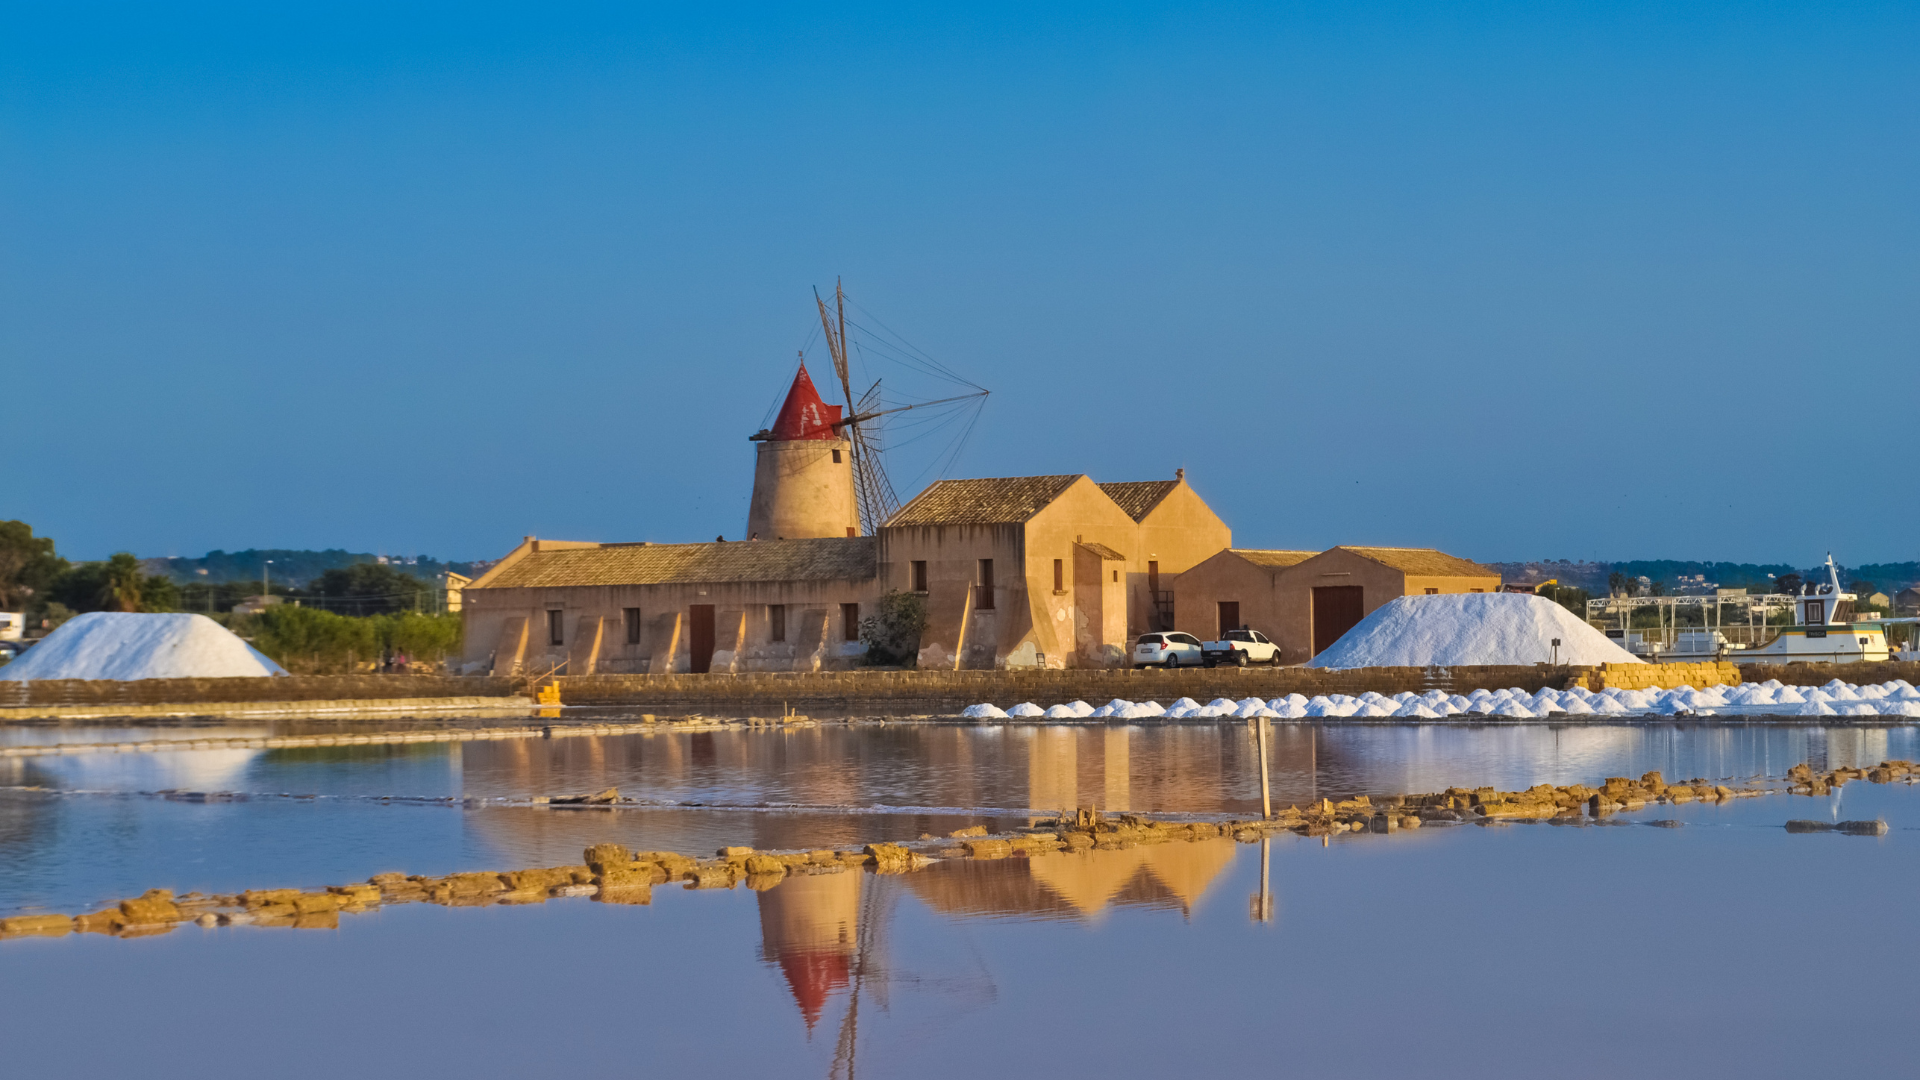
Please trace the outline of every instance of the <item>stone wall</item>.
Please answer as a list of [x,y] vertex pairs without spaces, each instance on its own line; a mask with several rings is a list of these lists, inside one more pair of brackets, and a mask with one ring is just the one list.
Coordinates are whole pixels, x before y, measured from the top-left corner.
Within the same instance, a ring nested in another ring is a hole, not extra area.
[[505,678],[396,675],[354,675],[192,679],[0,681],[0,708],[40,706],[136,706],[197,703],[377,700],[508,697],[526,693],[525,681]]
[[1674,689],[1684,685],[1698,689],[1713,685],[1738,685],[1744,681],[1764,681],[1765,676],[1757,677],[1745,672],[1736,664],[1724,662],[1652,664],[1610,663],[1589,671],[1585,684],[1590,690],[1597,691],[1609,688],[1640,690],[1659,689]]
[[666,712],[687,711],[771,715],[786,707],[802,713],[949,714],[981,701],[1005,707],[1027,701],[1043,707],[1080,699],[1099,706],[1115,698],[1168,704],[1183,696],[1204,702],[1214,698],[1275,697],[1297,692],[1303,695],[1420,692],[1435,688],[1462,694],[1480,688],[1560,689],[1589,676],[1594,669],[1539,665],[1519,667],[1383,668],[1337,671],[1303,668],[1195,668],[1180,670],[1045,669],[986,671],[864,671],[813,674],[665,675],[602,675],[559,678],[563,703],[618,705]]

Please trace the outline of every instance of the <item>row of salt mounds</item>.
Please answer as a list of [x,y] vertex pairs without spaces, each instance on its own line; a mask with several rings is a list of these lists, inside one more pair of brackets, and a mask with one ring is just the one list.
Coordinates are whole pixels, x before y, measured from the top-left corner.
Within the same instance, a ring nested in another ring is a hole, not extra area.
[[1595,666],[1607,663],[1644,663],[1562,606],[1543,597],[1524,594],[1472,593],[1466,594],[1403,596],[1379,607],[1306,665],[1313,668],[1344,669],[1375,667],[1480,666],[1528,666],[1549,661],[1556,654],[1552,641],[1559,638],[1558,661],[1566,665]]
[[132,680],[174,678],[266,677],[288,673],[279,665],[203,614],[96,613],[82,614],[66,622],[16,660],[0,669],[0,680],[17,681],[58,680]]
[[1770,709],[1781,715],[1840,716],[1896,715],[1920,717],[1920,691],[1903,680],[1857,686],[1836,679],[1821,687],[1793,687],[1771,680],[1765,683],[1658,690],[1611,688],[1597,693],[1578,686],[1565,690],[1478,689],[1467,695],[1452,695],[1436,689],[1421,693],[1304,696],[1298,693],[1265,701],[1252,697],[1234,701],[1220,697],[1204,705],[1186,696],[1167,706],[1116,699],[1097,710],[1082,701],[1042,709],[1028,702],[1004,711],[990,704],[973,705],[962,714],[970,718],[1146,718],[1187,719],[1271,717],[1284,719],[1339,718],[1439,719],[1451,716],[1483,716],[1518,719],[1554,716],[1594,716],[1710,714],[1730,709]]

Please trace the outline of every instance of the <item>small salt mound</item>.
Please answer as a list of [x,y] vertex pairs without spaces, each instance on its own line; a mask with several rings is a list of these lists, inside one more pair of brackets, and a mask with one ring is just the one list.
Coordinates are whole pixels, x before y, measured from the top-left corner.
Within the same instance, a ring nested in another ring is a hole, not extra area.
[[1374,718],[1391,716],[1395,710],[1385,707],[1381,702],[1370,701],[1361,703],[1350,715],[1357,718]]
[[1232,700],[1221,697],[1217,697],[1208,703],[1207,707],[1214,709],[1225,709],[1230,711],[1238,707],[1238,703]]
[[1073,711],[1075,716],[1083,718],[1091,716],[1095,710],[1094,708],[1083,700],[1076,700],[1065,706]]
[[1324,697],[1316,696],[1306,708],[1305,712],[1308,717],[1318,718],[1331,716],[1335,717],[1349,715],[1345,707],[1339,705]]
[[218,678],[263,677],[287,674],[283,668],[205,615],[95,612],[74,617],[0,671],[0,681],[57,680],[108,680],[125,681],[167,678]]
[[1288,701],[1276,699],[1279,703],[1273,708],[1277,717],[1288,719],[1299,719],[1304,718],[1308,715],[1305,706]]
[[1378,703],[1387,700],[1383,695],[1373,691],[1366,691],[1361,694],[1358,699],[1362,702]]
[[1412,692],[1401,692],[1390,697],[1390,700],[1400,705],[1404,705],[1420,697]]
[[1851,702],[1860,700],[1860,695],[1851,687],[1845,684],[1836,685],[1830,684],[1821,688],[1833,702]]
[[1783,705],[1795,705],[1803,703],[1809,700],[1796,687],[1788,686],[1782,686],[1775,689],[1773,703]]
[[1758,685],[1768,690],[1776,692],[1783,688],[1783,684],[1776,679],[1770,679],[1765,682]]
[[1816,716],[1834,716],[1839,715],[1835,709],[1824,701],[1809,700],[1789,710],[1789,715]]
[[1037,706],[1030,703],[1020,703],[1007,710],[1005,715],[1011,718],[1028,718],[1045,716],[1045,711]]
[[1879,703],[1878,710],[1883,715],[1897,716],[1920,717],[1920,701],[1912,700],[1899,700],[1889,699]]
[[1529,665],[1546,662],[1556,654],[1551,641],[1559,638],[1558,663],[1580,665],[1643,663],[1561,605],[1539,596],[1510,593],[1400,596],[1375,610],[1324,651],[1308,662],[1308,667],[1337,669],[1418,666]]
[[1560,702],[1560,710],[1570,715],[1592,715],[1595,711],[1594,707],[1588,704],[1586,700],[1569,694]]
[[1129,705],[1126,709],[1114,714],[1123,718],[1144,718],[1165,716],[1166,709],[1156,702],[1148,701],[1148,702]]
[[1774,703],[1773,693],[1763,687],[1757,686],[1747,686],[1736,691],[1728,700],[1727,705],[1765,705]]
[[1080,714],[1067,705],[1055,705],[1046,709],[1042,715],[1048,718],[1058,719],[1079,718]]
[[1474,699],[1466,696],[1458,695],[1453,695],[1446,699],[1451,706],[1457,711],[1462,712],[1470,710],[1474,703]]
[[1910,686],[1905,686],[1889,695],[1889,700],[1904,701],[1920,701],[1920,691]]
[[1270,709],[1262,699],[1250,698],[1240,704],[1231,715],[1237,718],[1244,719],[1262,715],[1274,715],[1274,710]]
[[1008,714],[992,704],[982,703],[970,706],[963,710],[961,715],[966,718],[975,719],[985,719],[1006,718]]
[[1450,699],[1444,699],[1431,703],[1421,702],[1441,717],[1461,714],[1465,710]]
[[1888,687],[1871,684],[1857,687],[1855,692],[1859,700],[1877,700],[1887,697],[1890,691]]
[[1267,704],[1264,699],[1253,697],[1248,697],[1242,699],[1234,704],[1239,708],[1245,708],[1249,706],[1259,706],[1263,707]]
[[1812,688],[1804,691],[1803,700],[1807,703],[1831,703],[1834,699],[1831,694],[1821,688]]
[[1197,709],[1201,707],[1197,701],[1189,697],[1181,697],[1166,709],[1170,713],[1176,710],[1180,710],[1184,711]]
[[1408,718],[1437,719],[1441,718],[1441,714],[1424,702],[1417,699],[1405,704],[1391,715],[1396,718]]
[[1619,715],[1626,714],[1632,711],[1625,705],[1615,698],[1603,695],[1598,695],[1590,702],[1589,707],[1595,714],[1610,715]]
[[1535,718],[1535,714],[1524,705],[1517,701],[1509,700],[1502,702],[1491,711],[1492,716],[1515,718]]
[[1878,711],[1873,704],[1866,702],[1859,702],[1855,701],[1840,704],[1834,707],[1836,715],[1847,716],[1873,716],[1878,715]]

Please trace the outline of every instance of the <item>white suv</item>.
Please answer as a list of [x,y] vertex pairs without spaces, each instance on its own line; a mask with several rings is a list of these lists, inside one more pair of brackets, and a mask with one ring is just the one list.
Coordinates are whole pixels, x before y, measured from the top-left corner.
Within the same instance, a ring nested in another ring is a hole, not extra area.
[[1169,667],[1194,666],[1204,664],[1202,643],[1191,635],[1178,632],[1144,634],[1137,640],[1132,657],[1134,668],[1141,668],[1152,665]]

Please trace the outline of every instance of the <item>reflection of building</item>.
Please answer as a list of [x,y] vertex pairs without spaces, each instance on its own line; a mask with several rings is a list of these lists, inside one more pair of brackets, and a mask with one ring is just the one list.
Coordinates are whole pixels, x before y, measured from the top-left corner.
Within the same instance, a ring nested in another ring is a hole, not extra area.
[[830,997],[850,983],[857,944],[858,918],[863,885],[869,876],[859,871],[792,877],[758,895],[764,959],[779,965],[810,1030],[817,1021]]
[[1235,854],[1235,842],[1224,838],[1217,840],[1155,844],[1129,848],[1043,855],[1027,859],[946,861],[905,877],[906,884],[926,905],[949,915],[1013,915],[1092,918],[1110,906],[1138,906],[1191,912]]

